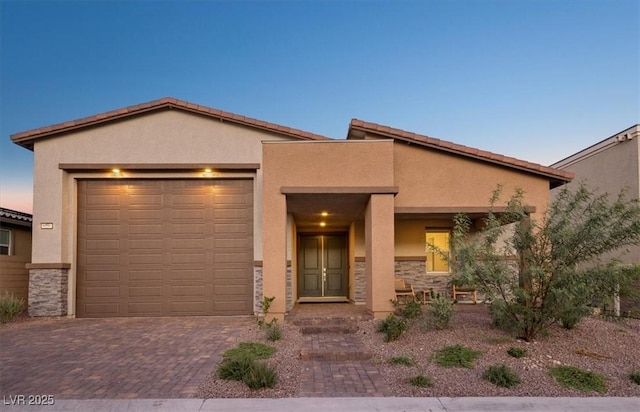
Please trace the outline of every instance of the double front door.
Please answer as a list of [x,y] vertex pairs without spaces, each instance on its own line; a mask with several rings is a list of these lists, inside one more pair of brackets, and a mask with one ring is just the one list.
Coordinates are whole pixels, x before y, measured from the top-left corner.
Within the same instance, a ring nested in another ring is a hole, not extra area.
[[316,299],[347,297],[348,264],[347,259],[347,240],[345,235],[300,235],[298,249],[298,298],[318,298]]

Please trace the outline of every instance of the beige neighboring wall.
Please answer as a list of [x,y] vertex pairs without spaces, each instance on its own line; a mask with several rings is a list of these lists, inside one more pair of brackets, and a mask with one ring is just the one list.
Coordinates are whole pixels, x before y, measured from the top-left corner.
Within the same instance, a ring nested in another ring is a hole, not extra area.
[[516,188],[525,190],[525,200],[527,204],[536,207],[536,212],[531,215],[535,218],[541,218],[549,202],[549,180],[541,176],[443,152],[397,142],[394,146],[394,165],[395,183],[400,189],[395,200],[395,208],[439,207],[445,208],[489,206],[492,193],[500,183],[503,187],[502,205],[506,204]]
[[16,297],[24,299],[26,303],[28,299],[28,271],[24,266],[31,261],[31,246],[32,238],[31,231],[26,228],[19,228],[12,226],[6,226],[6,228],[11,230],[12,240],[12,248],[11,255],[0,255],[0,294],[7,292],[12,294]]

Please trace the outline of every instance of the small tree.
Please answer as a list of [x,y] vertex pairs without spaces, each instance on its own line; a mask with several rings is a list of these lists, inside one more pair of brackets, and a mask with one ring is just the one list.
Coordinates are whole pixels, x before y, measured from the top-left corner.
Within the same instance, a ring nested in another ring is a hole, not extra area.
[[[539,224],[528,216],[523,190],[516,190],[507,203],[506,213],[489,212],[479,233],[471,233],[471,220],[465,215],[456,215],[451,243],[455,258],[451,262],[458,281],[475,285],[492,301],[491,312],[496,325],[512,330],[521,338],[530,341],[551,325],[560,321],[567,329],[575,326],[589,311],[588,305],[615,294],[625,295],[631,291],[631,283],[640,277],[640,265],[621,265],[614,259],[604,259],[603,255],[619,251],[625,252],[627,246],[640,244],[640,207],[637,201],[628,201],[624,190],[612,201],[607,194],[596,194],[581,183],[574,191],[566,187],[559,192]],[[492,210],[500,198],[503,190],[499,185],[491,199]]]

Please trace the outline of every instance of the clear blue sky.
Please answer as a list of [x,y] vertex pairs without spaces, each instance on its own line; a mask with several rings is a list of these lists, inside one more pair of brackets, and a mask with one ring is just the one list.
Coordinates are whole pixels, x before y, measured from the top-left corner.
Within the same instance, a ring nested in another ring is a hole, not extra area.
[[640,0],[582,0],[318,1],[22,1],[0,0],[0,205],[30,211],[33,153],[10,143],[11,134],[168,96],[337,138],[344,138],[351,117],[362,119],[548,165],[640,121]]

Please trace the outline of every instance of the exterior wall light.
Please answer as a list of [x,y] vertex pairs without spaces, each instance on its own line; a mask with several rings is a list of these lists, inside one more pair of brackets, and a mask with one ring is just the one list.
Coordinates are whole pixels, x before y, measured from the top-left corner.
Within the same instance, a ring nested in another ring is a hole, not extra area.
[[116,168],[115,168],[111,170],[111,176],[116,177],[123,177],[123,176],[120,169]]

